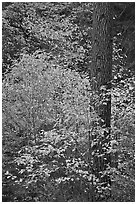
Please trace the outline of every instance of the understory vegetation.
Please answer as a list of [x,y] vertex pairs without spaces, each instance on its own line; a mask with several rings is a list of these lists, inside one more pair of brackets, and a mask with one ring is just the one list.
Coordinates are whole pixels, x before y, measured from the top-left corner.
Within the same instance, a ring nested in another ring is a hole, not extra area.
[[[111,89],[107,91],[105,86],[101,84],[99,92],[91,85],[100,83],[96,79],[89,74],[92,69],[91,65],[92,45],[92,31],[93,2],[55,2],[47,2],[35,3],[31,2],[17,3],[11,3],[5,2],[3,6],[3,72],[2,95],[2,140],[3,144],[2,165],[3,172],[2,173],[3,183],[2,196],[3,202],[85,202],[98,201],[102,202],[106,201],[113,202],[135,202],[135,159],[134,155],[135,147],[135,115],[134,111],[135,97],[135,88],[134,83],[135,79],[134,66],[134,3],[113,3],[113,38],[112,46],[113,50],[112,57],[112,72]],[[109,132],[109,129],[102,126],[102,117],[99,113],[99,109],[107,104],[107,95],[111,94],[111,130],[109,136],[104,139],[104,132]]]

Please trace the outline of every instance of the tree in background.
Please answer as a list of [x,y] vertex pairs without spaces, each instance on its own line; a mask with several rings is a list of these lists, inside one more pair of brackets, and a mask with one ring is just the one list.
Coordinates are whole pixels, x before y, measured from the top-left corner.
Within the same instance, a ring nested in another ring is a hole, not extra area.
[[[110,131],[111,127],[111,91],[112,69],[112,26],[111,3],[94,3],[93,6],[93,18],[92,16],[93,21],[92,28],[93,26],[92,35],[92,42],[91,65],[91,71],[90,69],[91,77],[91,86],[94,91],[99,95],[98,100],[95,104],[95,108],[100,118],[100,124],[103,130],[102,134],[95,137],[91,135],[92,146],[91,151],[93,159],[93,168],[92,166],[93,171],[99,178],[102,183],[102,185],[108,194],[108,189],[111,190],[111,180],[109,175],[107,175],[106,170],[109,173],[111,161],[110,156],[108,156],[108,152],[111,139]],[[94,142],[96,147],[94,148]],[[103,192],[101,192],[101,193],[103,197]],[[94,149],[93,152],[92,148]]]

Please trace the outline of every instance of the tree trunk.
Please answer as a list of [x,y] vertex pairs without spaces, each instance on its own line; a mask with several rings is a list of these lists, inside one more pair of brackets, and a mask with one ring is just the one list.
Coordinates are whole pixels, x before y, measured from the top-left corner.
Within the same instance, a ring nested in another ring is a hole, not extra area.
[[107,187],[106,186],[110,188],[111,184],[109,175],[103,175],[103,173],[106,169],[109,164],[110,166],[110,158],[107,153],[108,145],[110,143],[111,113],[111,90],[112,68],[112,35],[111,37],[112,21],[110,3],[106,2],[95,2],[93,7],[93,22],[92,41],[93,43],[91,57],[92,55],[91,62],[91,66],[90,70],[91,82],[92,89],[98,94],[99,98],[98,103],[97,102],[95,108],[100,118],[99,122],[103,130],[103,135],[101,135],[97,138],[92,138],[92,140],[98,140],[98,144],[97,148],[94,153],[93,164],[93,168],[96,175],[99,179],[103,186]]

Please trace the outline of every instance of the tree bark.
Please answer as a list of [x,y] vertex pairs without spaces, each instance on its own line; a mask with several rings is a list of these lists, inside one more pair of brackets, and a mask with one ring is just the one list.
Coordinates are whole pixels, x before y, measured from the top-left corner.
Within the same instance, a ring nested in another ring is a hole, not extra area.
[[[92,89],[98,94],[99,98],[98,102],[96,104],[95,108],[100,118],[100,124],[103,130],[103,135],[98,136],[98,144],[97,148],[94,153],[93,164],[93,168],[96,175],[104,186],[111,186],[111,183],[109,175],[102,177],[103,173],[107,168],[108,165],[110,165],[110,158],[107,154],[107,149],[111,139],[110,131],[111,125],[111,90],[112,68],[112,38],[111,34],[112,24],[112,20],[110,3],[106,2],[95,2],[93,5],[93,22],[92,41],[93,43],[91,57],[91,65],[90,69],[91,83]],[[96,139],[97,142],[97,138],[92,138],[92,142]]]

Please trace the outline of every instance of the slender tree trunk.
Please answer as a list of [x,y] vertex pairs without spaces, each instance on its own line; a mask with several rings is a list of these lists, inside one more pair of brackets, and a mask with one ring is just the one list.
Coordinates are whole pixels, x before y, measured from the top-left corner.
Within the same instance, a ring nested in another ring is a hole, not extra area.
[[[91,65],[90,72],[91,76],[92,86],[94,90],[99,96],[98,105],[94,106],[100,118],[100,124],[102,128],[104,133],[98,137],[98,146],[95,152],[93,160],[94,161],[93,165],[94,171],[96,175],[99,179],[103,186],[109,186],[109,190],[111,185],[109,174],[103,176],[103,172],[107,169],[108,165],[110,165],[110,159],[107,154],[107,150],[111,137],[110,133],[111,123],[111,90],[112,68],[112,38],[111,34],[112,24],[111,10],[110,3],[106,2],[95,2],[93,8],[94,6],[93,15],[93,25],[92,38],[93,44],[91,56],[92,56],[91,61]],[[92,140],[96,139],[97,142],[97,138],[92,138]]]

